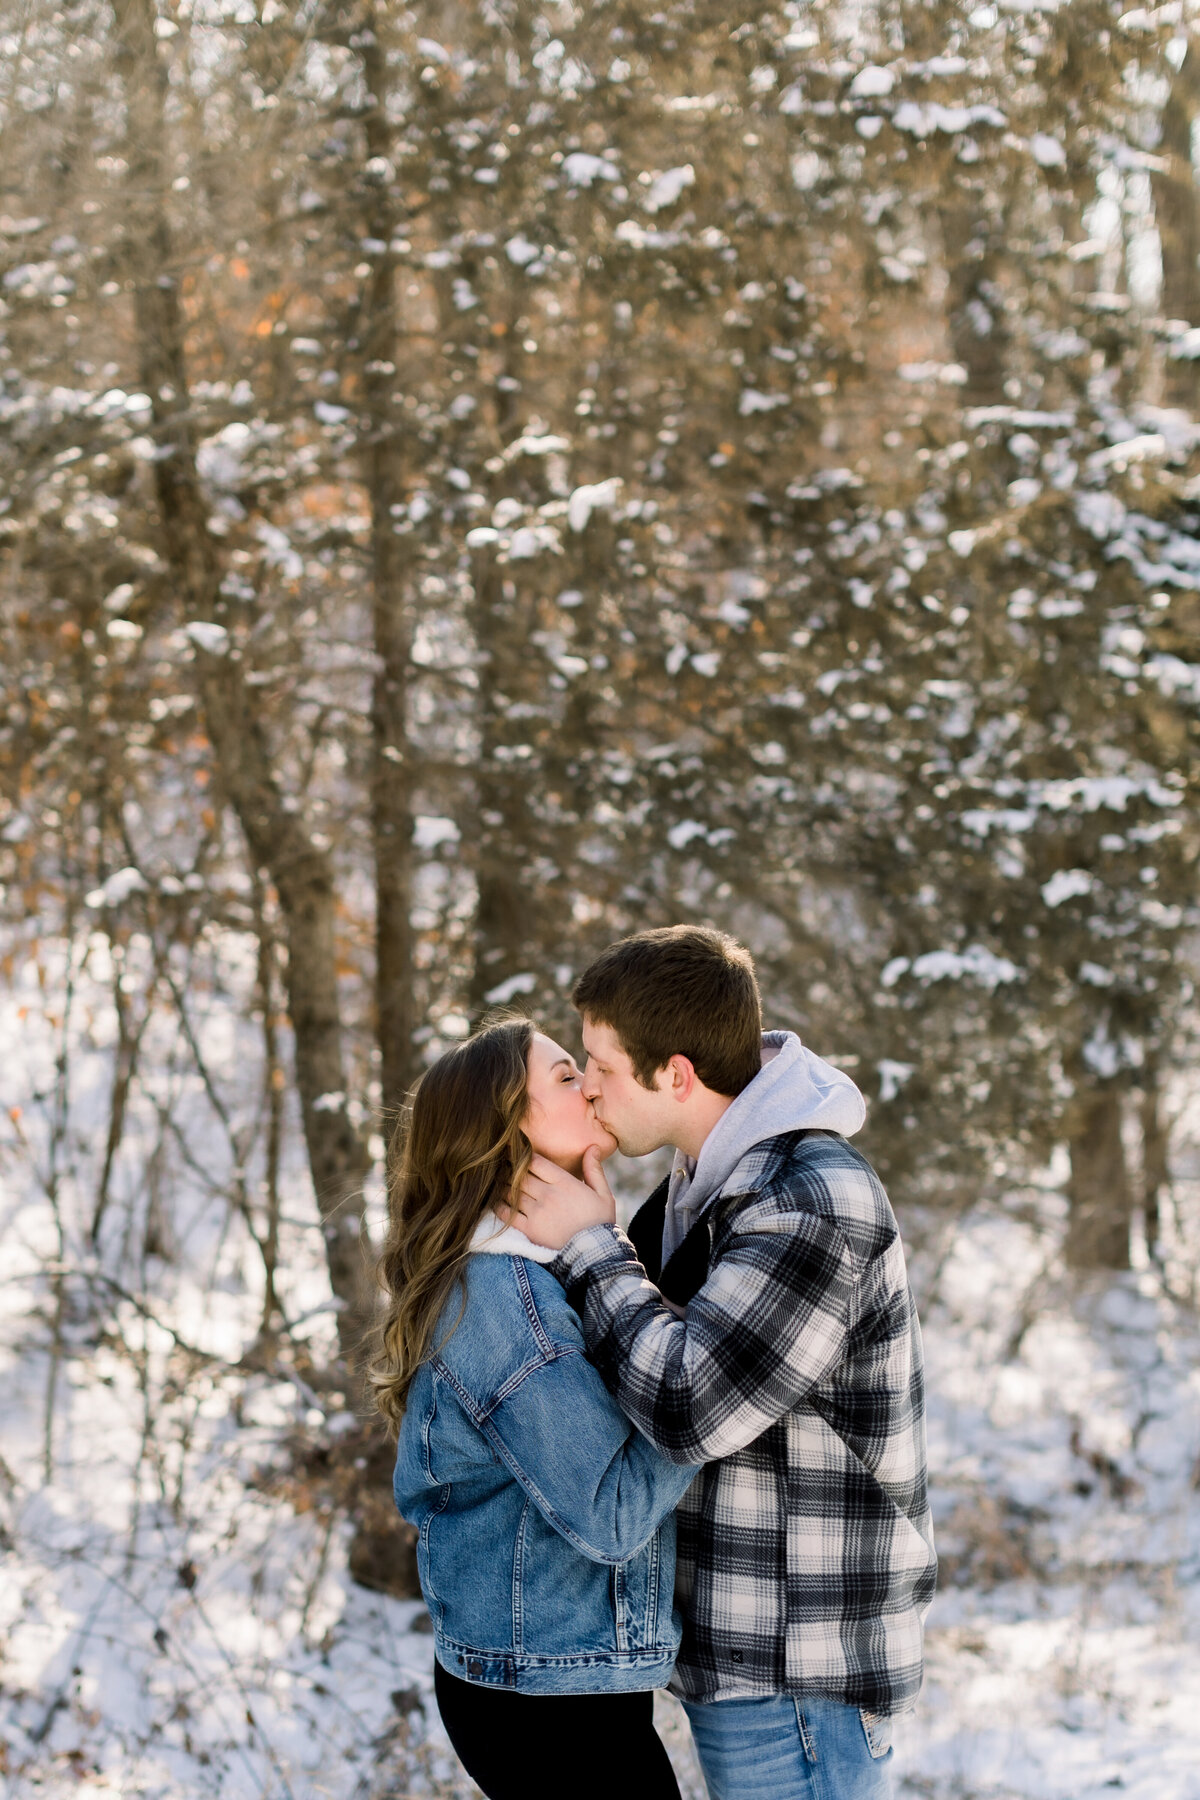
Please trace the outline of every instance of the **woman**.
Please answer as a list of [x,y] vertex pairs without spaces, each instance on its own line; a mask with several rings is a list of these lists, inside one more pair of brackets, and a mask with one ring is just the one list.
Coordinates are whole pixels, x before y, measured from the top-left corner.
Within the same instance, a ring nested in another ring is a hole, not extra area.
[[652,1721],[652,1691],[670,1676],[680,1637],[672,1606],[675,1507],[696,1472],[667,1462],[629,1424],[586,1359],[579,1321],[547,1265],[554,1256],[499,1220],[495,1211],[519,1186],[535,1150],[578,1175],[588,1148],[610,1156],[616,1143],[594,1118],[570,1055],[523,1018],[492,1024],[436,1061],[415,1090],[403,1160],[392,1194],[392,1224],[380,1271],[388,1298],[380,1351],[371,1370],[377,1401],[399,1438],[394,1490],[399,1511],[419,1528],[417,1565],[433,1624],[437,1705],[460,1761],[490,1800],[530,1800],[567,1794],[582,1800],[678,1800],[678,1787]]

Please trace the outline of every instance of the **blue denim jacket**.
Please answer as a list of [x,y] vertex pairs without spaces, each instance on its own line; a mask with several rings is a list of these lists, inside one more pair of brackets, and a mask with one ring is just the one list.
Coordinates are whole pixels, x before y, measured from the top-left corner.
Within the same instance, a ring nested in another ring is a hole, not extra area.
[[674,1508],[697,1471],[668,1462],[630,1425],[585,1357],[580,1323],[557,1280],[541,1265],[520,1255],[475,1254],[466,1265],[466,1307],[455,1330],[462,1295],[455,1289],[434,1337],[435,1351],[411,1385],[398,1445],[394,1492],[399,1511],[418,1528],[418,1570],[433,1624],[436,1657],[449,1672],[467,1681],[540,1695],[634,1691],[665,1685],[674,1665],[681,1631],[672,1606],[675,1554]]

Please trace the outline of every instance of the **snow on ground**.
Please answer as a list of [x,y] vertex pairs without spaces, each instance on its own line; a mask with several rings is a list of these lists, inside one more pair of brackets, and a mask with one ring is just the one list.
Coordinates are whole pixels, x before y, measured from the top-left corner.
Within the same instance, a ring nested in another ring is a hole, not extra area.
[[[131,1108],[125,1185],[116,1184],[112,1218],[127,1222],[97,1255],[84,1237],[101,1149],[110,1039],[100,959],[75,973],[75,1026],[39,1009],[54,981],[0,994],[0,1034],[20,1114],[0,1146],[0,1549],[0,1774],[10,1800],[86,1795],[157,1800],[364,1800],[473,1792],[452,1760],[431,1701],[432,1646],[422,1605],[366,1592],[347,1577],[348,1527],[305,1473],[305,1454],[353,1425],[343,1396],[313,1393],[298,1361],[244,1362],[257,1326],[256,1260],[236,1218],[196,1167],[220,1171],[223,1149],[197,1084],[164,1044]],[[931,1474],[944,1577],[928,1623],[928,1683],[918,1712],[898,1728],[896,1765],[900,1800],[1200,1800],[1200,1321],[1151,1271],[1068,1287],[1054,1256],[1057,1198],[1046,1191],[918,1231],[914,1273],[925,1317]],[[301,1166],[290,1164],[284,1197],[287,1306],[316,1360],[330,1335],[318,1234]],[[195,1023],[237,1094],[251,1053],[219,1015],[237,986],[213,980]],[[663,1695],[658,1711],[689,1800],[702,1797],[680,1708]],[[154,1169],[171,1253],[134,1253]],[[57,1048],[66,1032],[73,1079],[53,1160]],[[199,1159],[164,1158],[160,1112],[167,1099]]]
[[1043,1233],[1020,1221],[1018,1209],[978,1215],[959,1227],[925,1312],[931,1474],[942,1574],[927,1630],[927,1683],[920,1708],[897,1734],[900,1794],[952,1800],[1099,1800],[1117,1791],[1144,1800],[1197,1800],[1200,1790],[1200,1330],[1195,1311],[1164,1296],[1158,1276],[1143,1272],[1066,1287]]

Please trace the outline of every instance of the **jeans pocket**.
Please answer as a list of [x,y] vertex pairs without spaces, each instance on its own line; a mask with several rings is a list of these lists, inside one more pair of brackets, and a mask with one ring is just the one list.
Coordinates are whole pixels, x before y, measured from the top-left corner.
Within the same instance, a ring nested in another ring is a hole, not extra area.
[[892,1746],[892,1720],[889,1716],[875,1714],[860,1707],[859,1714],[871,1757],[877,1760],[882,1759],[890,1753]]

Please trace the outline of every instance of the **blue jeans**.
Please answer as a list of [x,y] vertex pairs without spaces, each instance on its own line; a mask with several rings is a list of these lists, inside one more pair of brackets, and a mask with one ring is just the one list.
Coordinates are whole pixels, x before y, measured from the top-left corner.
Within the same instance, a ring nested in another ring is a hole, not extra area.
[[708,1703],[684,1703],[711,1800],[891,1800],[891,1720],[825,1699],[770,1696],[720,1700]]

